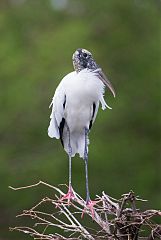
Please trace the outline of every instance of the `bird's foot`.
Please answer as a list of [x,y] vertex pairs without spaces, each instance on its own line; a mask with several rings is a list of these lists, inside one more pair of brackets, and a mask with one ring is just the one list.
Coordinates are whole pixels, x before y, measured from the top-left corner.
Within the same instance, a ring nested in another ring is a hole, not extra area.
[[81,218],[83,218],[85,212],[89,210],[91,214],[93,220],[95,215],[94,205],[95,205],[100,201],[95,201],[97,200],[91,201],[93,200],[89,199],[86,201],[86,207],[84,208],[82,213]]
[[75,194],[73,189],[72,186],[69,186],[67,194],[66,194],[59,199],[58,202],[59,202],[58,205],[59,207],[59,204],[64,203],[64,200],[67,200],[67,204],[69,207],[71,200],[73,200],[75,198]]

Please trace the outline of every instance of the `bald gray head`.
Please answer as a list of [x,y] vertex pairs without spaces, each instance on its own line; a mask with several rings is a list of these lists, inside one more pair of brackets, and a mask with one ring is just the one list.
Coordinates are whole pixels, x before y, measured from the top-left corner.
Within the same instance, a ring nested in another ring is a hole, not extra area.
[[77,49],[73,55],[72,59],[73,61],[73,65],[76,72],[80,72],[82,70],[86,68],[89,69],[94,70],[98,68],[98,66],[93,58],[92,54],[87,50],[85,49],[80,48],[78,49]]

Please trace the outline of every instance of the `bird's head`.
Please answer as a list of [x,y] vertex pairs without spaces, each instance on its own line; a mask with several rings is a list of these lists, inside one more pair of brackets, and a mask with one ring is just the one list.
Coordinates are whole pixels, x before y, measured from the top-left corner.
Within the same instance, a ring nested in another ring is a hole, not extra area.
[[98,68],[98,66],[93,58],[92,54],[87,50],[85,49],[80,48],[76,50],[73,55],[72,59],[73,61],[73,65],[76,72],[80,72],[82,70],[86,68],[89,69],[94,70]]
[[87,50],[86,49],[78,48],[74,53],[72,58],[73,62],[73,65],[76,72],[78,73],[82,70],[84,69],[88,69],[95,72],[95,74],[103,83],[107,88],[109,88],[115,98],[115,91],[111,83],[107,78],[100,67],[98,66],[93,58],[92,54]]

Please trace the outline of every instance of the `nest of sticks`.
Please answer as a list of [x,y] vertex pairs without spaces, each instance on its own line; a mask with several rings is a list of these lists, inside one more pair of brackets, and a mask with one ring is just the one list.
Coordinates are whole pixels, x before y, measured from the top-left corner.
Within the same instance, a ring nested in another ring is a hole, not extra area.
[[115,199],[103,192],[101,196],[97,196],[97,202],[94,206],[94,214],[86,207],[86,203],[80,195],[75,192],[75,197],[69,204],[65,201],[59,201],[60,198],[66,194],[61,190],[63,186],[56,187],[42,181],[37,183],[29,186],[16,188],[10,187],[14,191],[37,187],[40,185],[44,185],[54,191],[54,198],[46,197],[42,199],[34,206],[27,210],[23,210],[21,214],[17,215],[17,217],[29,217],[32,221],[31,226],[22,226],[10,227],[10,231],[18,231],[29,235],[36,240],[64,240],[68,239],[72,240],[77,239],[84,239],[95,240],[100,239],[115,240],[146,240],[161,239],[161,225],[157,224],[155,220],[160,221],[161,211],[157,210],[142,210],[137,208],[137,205],[143,205],[146,200],[144,200],[135,195],[133,191],[122,195],[120,199]]

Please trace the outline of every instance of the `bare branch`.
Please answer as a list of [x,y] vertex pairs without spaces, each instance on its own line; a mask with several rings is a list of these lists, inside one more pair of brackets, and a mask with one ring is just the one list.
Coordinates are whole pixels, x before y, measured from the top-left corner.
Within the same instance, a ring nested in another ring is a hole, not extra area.
[[[102,196],[97,196],[97,203],[94,208],[94,218],[82,197],[79,194],[75,193],[75,197],[69,207],[66,201],[59,201],[57,194],[64,195],[66,194],[58,187],[56,187],[42,181],[39,181],[38,183],[22,187],[14,188],[16,187],[8,187],[15,191],[20,190],[31,189],[40,185],[43,185],[50,188],[55,191],[55,199],[46,197],[41,200],[29,210],[25,210],[16,217],[30,217],[34,222],[33,227],[22,226],[10,228],[11,231],[18,231],[29,235],[36,240],[64,240],[68,239],[72,240],[76,239],[101,240],[105,239],[112,240],[116,239],[121,240],[148,240],[161,239],[161,226],[152,222],[152,218],[155,216],[161,217],[161,211],[157,210],[148,210],[142,211],[137,208],[137,202],[140,201],[144,203],[144,200],[135,195],[133,191],[122,195],[121,199],[118,200],[113,198],[102,192]],[[95,227],[92,229],[88,226],[84,226],[83,221],[81,221],[81,216],[86,208],[86,213],[89,217],[89,222],[92,221]],[[55,207],[52,213],[44,211],[49,203],[50,204]],[[150,235],[146,237],[143,237],[146,233],[143,227],[148,229],[150,231]],[[55,229],[60,229],[63,231],[62,235],[55,232]],[[53,230],[53,234],[49,234],[47,230],[49,227]],[[38,226],[44,229],[40,232]]]

